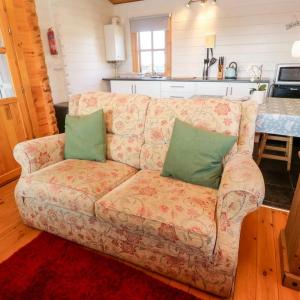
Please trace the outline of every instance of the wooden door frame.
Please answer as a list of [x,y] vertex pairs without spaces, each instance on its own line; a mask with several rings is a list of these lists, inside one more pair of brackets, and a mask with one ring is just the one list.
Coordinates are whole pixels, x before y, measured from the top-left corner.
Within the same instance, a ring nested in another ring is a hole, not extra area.
[[22,42],[16,33],[18,30],[17,25],[15,21],[15,15],[14,10],[13,1],[9,0],[0,0],[0,4],[2,8],[0,6],[0,14],[3,19],[4,26],[7,30],[3,34],[7,40],[11,42],[7,50],[10,54],[10,57],[14,57],[18,72],[13,75],[18,76],[21,86],[21,93],[24,96],[20,100],[20,105],[25,114],[23,114],[24,123],[28,139],[40,136],[38,121],[34,100],[32,95],[31,88],[23,52],[22,46]]
[[19,142],[39,136],[39,131],[36,112],[26,67],[22,50],[22,43],[18,41],[13,33],[17,32],[17,28],[14,22],[15,19],[14,14],[13,1],[0,0],[0,18],[1,36],[5,45],[1,49],[1,53],[7,61],[14,91],[14,96],[10,98],[0,99],[1,130],[4,146],[1,153],[7,165],[7,170],[4,166],[4,172],[0,176],[0,186],[18,177],[22,170],[13,157],[13,147]]

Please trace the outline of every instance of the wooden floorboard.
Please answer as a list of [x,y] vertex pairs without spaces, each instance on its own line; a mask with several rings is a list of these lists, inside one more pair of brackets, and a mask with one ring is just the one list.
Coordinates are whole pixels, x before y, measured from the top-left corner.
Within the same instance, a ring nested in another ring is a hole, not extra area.
[[256,270],[257,266],[257,237],[258,217],[258,213],[253,213],[248,216],[243,225],[241,233],[241,240],[243,241],[240,245],[239,258],[239,262],[237,272],[239,274],[236,278],[235,286],[234,291],[236,298],[238,297],[241,299],[250,300],[255,299],[256,295],[256,289],[253,289],[253,283],[256,283],[257,274]]
[[[245,219],[242,226],[238,266],[234,292],[232,299],[237,300],[300,300],[300,293],[286,288],[281,285],[280,265],[279,256],[279,244],[278,242],[280,230],[285,226],[288,213],[263,207],[253,213],[248,215]],[[40,232],[24,225],[18,213],[13,194],[16,182],[13,182],[0,188],[0,262],[4,261],[15,252],[35,238]],[[207,294],[172,280],[150,272],[146,273],[170,285],[192,294],[204,300],[215,300],[219,298]]]
[[256,282],[256,299],[272,300],[278,300],[278,293],[276,271],[276,264],[274,242],[273,232],[272,215],[272,210],[263,208],[258,211],[257,253],[257,266],[256,271],[257,275]]

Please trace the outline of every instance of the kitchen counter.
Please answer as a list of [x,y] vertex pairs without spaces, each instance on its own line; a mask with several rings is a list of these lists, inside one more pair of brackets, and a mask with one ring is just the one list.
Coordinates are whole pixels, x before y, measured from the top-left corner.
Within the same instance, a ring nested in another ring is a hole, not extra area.
[[[155,78],[147,77],[139,78],[141,77],[134,78],[130,77],[126,78],[114,77],[110,77],[112,78],[103,78],[104,81],[164,81],[185,82],[232,82],[249,83],[253,83],[254,82],[250,80],[250,78],[239,78],[235,80],[236,79],[227,79],[219,80],[216,78],[209,78],[208,80],[204,80],[200,77],[169,77]],[[268,79],[264,79],[263,78],[262,83],[267,83],[267,85],[270,81]],[[254,83],[257,82],[255,80]]]

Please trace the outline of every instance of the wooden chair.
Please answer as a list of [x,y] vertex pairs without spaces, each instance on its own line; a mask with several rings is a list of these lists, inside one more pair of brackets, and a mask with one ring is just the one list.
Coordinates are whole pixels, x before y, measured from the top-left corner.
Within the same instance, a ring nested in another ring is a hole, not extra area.
[[[286,227],[286,228],[282,230],[280,237],[280,249],[281,267],[282,279],[283,285],[290,288],[295,289],[300,291],[300,175],[299,177],[296,190],[294,196]],[[300,151],[298,154],[300,159]]]
[[[292,156],[293,142],[293,137],[287,136],[282,136],[267,134],[262,134],[262,135],[259,147],[257,163],[260,165],[262,158],[272,159],[275,160],[286,161],[287,163],[287,170],[290,171],[291,167]],[[285,142],[285,146],[275,146],[269,145],[268,146],[267,141],[276,141]],[[277,155],[264,152],[267,150],[272,151],[283,153],[283,155]]]

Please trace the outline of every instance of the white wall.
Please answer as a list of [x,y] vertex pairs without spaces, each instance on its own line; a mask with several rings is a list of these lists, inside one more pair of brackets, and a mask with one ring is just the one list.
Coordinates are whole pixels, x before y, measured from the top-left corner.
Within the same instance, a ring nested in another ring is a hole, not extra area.
[[[106,89],[106,85],[100,79],[104,77],[109,77],[114,74],[112,66],[105,62],[105,55],[103,25],[110,23],[110,19],[114,15],[120,16],[125,26],[128,60],[120,66],[120,72],[132,72],[129,19],[131,17],[169,13],[173,14],[172,51],[172,60],[173,76],[201,76],[205,54],[204,39],[205,34],[216,33],[217,37],[215,52],[215,56],[225,56],[227,64],[232,61],[237,61],[239,68],[239,77],[248,77],[248,67],[253,64],[264,64],[264,77],[273,78],[276,63],[300,62],[291,57],[291,47],[294,40],[300,40],[300,27],[287,31],[284,26],[295,19],[295,15],[300,20],[300,0],[217,0],[217,7],[200,8],[199,4],[194,4],[190,10],[185,7],[187,0],[147,0],[113,6],[108,0],[36,0],[37,9],[52,92],[55,103],[64,101],[71,94],[91,90]],[[54,27],[59,44],[59,56],[50,56],[46,34],[49,27]],[[216,76],[216,67],[209,73],[212,77]]]
[[[105,58],[104,35],[104,30],[103,25],[109,23],[113,14],[113,7],[108,0],[36,0],[36,5],[42,37],[52,92],[55,103],[65,101],[69,95],[81,92],[94,90],[105,89],[105,85],[101,81],[102,78],[112,76],[113,72],[112,66],[106,62]],[[47,35],[47,30],[50,26],[54,28],[59,46],[59,56],[53,56],[49,54]]]
[[51,0],[36,0],[36,6],[41,34],[48,75],[50,83],[54,103],[65,102],[68,96],[68,91],[66,81],[63,59],[59,42],[59,40],[57,40],[58,51],[59,55],[51,55],[49,49],[48,45],[47,34],[48,28],[53,27],[53,28],[57,34],[53,17],[52,10]]
[[[114,6],[114,14],[121,17],[126,28],[128,61],[121,66],[121,72],[128,72],[132,70],[131,64],[130,31],[128,18],[138,16],[153,15],[163,13],[172,13],[173,17],[172,52],[172,60],[173,76],[201,76],[205,54],[204,41],[205,34],[216,33],[217,37],[215,52],[215,56],[225,56],[227,64],[232,61],[236,61],[239,66],[239,77],[248,77],[248,68],[253,64],[264,64],[264,77],[273,78],[276,64],[281,63],[291,63],[300,61],[291,57],[291,48],[294,40],[300,40],[300,27],[287,31],[284,26],[295,19],[296,15],[300,20],[300,0],[217,0],[217,7],[211,7],[201,8],[199,4],[195,4],[189,9],[185,7],[187,0],[145,0],[143,1]],[[211,72],[212,77],[216,77],[216,66]]]

